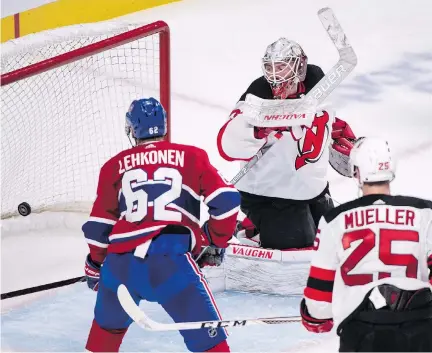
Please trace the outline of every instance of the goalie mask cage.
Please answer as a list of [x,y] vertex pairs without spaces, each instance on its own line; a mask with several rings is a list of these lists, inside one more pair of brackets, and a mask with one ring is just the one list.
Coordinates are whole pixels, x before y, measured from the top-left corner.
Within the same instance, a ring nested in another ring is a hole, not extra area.
[[168,140],[170,131],[170,36],[168,24],[160,21],[143,26],[111,22],[71,26],[27,36],[2,44],[1,110],[1,218],[17,215],[17,206],[23,202],[29,203],[33,211],[89,211],[95,197],[100,167],[110,158],[130,145],[125,133],[125,115],[131,102],[135,99],[152,96],[160,100],[168,115]]

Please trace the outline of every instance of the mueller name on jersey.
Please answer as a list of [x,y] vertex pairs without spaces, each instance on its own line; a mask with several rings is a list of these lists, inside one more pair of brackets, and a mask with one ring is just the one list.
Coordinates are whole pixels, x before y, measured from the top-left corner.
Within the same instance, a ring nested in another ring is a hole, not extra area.
[[344,217],[345,225],[345,229],[352,229],[372,224],[389,224],[407,226],[414,226],[415,216],[415,212],[405,208],[386,207],[379,206],[377,207],[357,209],[345,214]]
[[185,152],[171,149],[165,150],[154,150],[142,152],[138,152],[125,155],[123,158],[118,161],[119,165],[119,174],[122,174],[129,170],[133,169],[139,166],[162,164],[166,164],[171,165],[178,167],[184,167]]

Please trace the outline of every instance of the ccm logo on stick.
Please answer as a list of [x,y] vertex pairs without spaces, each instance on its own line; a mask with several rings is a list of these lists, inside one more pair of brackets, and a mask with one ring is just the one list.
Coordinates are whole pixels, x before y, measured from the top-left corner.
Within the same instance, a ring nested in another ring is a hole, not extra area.
[[205,322],[201,324],[201,328],[223,328],[233,326],[245,326],[247,321],[245,320],[238,320],[240,321],[234,320],[236,321],[229,321],[209,322]]

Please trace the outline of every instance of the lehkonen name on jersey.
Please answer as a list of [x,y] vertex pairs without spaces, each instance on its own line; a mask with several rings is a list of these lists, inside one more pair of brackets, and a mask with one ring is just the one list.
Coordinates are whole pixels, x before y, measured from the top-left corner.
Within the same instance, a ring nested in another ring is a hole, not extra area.
[[153,164],[167,164],[184,167],[184,151],[173,150],[169,149],[170,150],[158,150],[134,153],[132,153],[123,157],[123,160],[119,160],[119,174],[123,174],[124,172],[139,166]]

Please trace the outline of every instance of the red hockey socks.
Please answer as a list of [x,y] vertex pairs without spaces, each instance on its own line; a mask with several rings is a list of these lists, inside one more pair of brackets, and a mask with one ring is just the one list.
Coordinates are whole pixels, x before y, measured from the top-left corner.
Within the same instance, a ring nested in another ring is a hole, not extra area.
[[[94,319],[91,328],[86,346],[86,349],[91,352],[119,352],[119,348],[122,342],[124,336],[128,328],[123,329],[113,330],[109,331],[101,328]],[[222,352],[220,351],[214,351],[217,352]]]
[[205,351],[208,352],[216,352],[220,353],[225,352],[230,352],[230,348],[226,340],[224,340],[215,346]]

